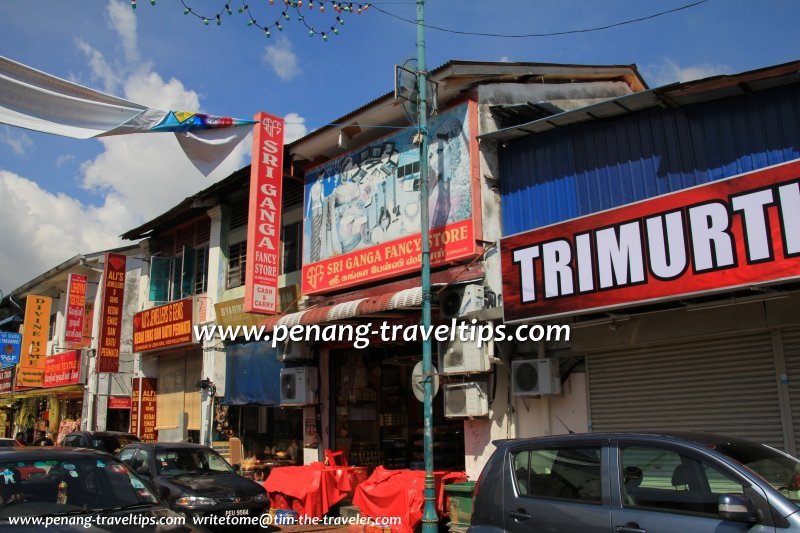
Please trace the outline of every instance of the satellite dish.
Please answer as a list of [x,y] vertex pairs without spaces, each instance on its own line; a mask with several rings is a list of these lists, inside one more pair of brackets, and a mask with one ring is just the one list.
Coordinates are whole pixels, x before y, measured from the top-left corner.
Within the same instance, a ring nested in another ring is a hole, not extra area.
[[[419,98],[418,83],[418,66],[416,58],[412,57],[407,57],[400,64],[395,66],[395,98],[400,100],[405,115],[408,122],[413,124],[418,121]],[[437,111],[436,104],[437,100],[438,84],[428,79],[426,92],[427,116],[430,116]]]
[[[411,383],[412,389],[415,396],[420,402],[424,402],[424,388],[423,365],[422,360],[415,365],[415,366],[412,372]],[[432,397],[435,397],[439,388],[439,376],[435,366],[431,365],[431,371],[433,378],[432,389]]]

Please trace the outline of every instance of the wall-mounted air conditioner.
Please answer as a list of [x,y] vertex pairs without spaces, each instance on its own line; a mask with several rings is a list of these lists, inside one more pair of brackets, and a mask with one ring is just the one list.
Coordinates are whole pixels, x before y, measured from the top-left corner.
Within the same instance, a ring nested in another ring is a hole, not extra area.
[[481,417],[488,416],[489,412],[488,395],[488,387],[486,381],[472,381],[472,382],[449,384],[445,385],[444,390],[444,396],[445,416],[449,418],[476,417]]
[[533,396],[559,394],[562,390],[557,359],[543,358],[541,359],[521,359],[512,361],[512,391],[515,396]]
[[282,406],[301,405],[311,405],[317,403],[318,378],[318,367],[293,367],[281,369],[280,380],[280,401]]
[[439,314],[441,319],[448,320],[453,318],[457,318],[466,314],[482,310],[485,306],[485,295],[484,286],[472,284],[451,287],[442,292],[439,296]]
[[304,360],[313,358],[313,353],[311,345],[305,342],[297,342],[288,340],[278,343],[277,348],[277,359],[282,362]]
[[457,334],[455,340],[438,343],[440,373],[444,375],[476,373],[486,372],[491,369],[490,357],[493,353],[493,341],[484,342],[479,349],[476,341],[461,341]]

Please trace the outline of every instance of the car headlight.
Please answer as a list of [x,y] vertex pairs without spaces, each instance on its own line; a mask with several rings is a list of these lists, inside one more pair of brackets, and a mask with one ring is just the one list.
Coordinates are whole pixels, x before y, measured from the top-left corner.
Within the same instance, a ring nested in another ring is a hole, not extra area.
[[175,504],[179,506],[210,506],[215,504],[215,500],[213,498],[192,496],[188,496],[186,497],[182,497],[176,500]]
[[260,493],[253,497],[253,501],[256,502],[263,502],[268,501],[268,497],[266,493]]

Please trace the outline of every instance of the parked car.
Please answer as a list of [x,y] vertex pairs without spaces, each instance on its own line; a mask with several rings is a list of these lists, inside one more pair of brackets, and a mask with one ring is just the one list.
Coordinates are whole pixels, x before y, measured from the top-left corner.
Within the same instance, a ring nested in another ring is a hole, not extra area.
[[[30,447],[22,449],[0,448],[0,531],[31,532],[44,530],[44,524],[11,523],[11,519],[18,517],[40,517],[54,520],[50,525],[56,531],[86,531],[91,519],[92,531],[169,532],[175,533],[207,530],[194,527],[186,520],[187,525],[156,524],[160,517],[178,524],[182,517],[165,506],[145,484],[122,463],[112,456],[94,450],[53,447]],[[98,517],[108,517],[119,522],[112,524],[98,522]],[[56,524],[55,520],[69,520],[71,525],[64,523]]]
[[4,448],[23,447],[24,445],[20,442],[15,439],[11,438],[0,438],[0,448]]
[[89,448],[106,452],[115,455],[127,444],[141,441],[138,437],[130,433],[110,431],[77,431],[67,434],[62,442],[62,446],[69,447],[74,447]]
[[175,510],[187,515],[258,516],[269,510],[269,502],[266,491],[260,484],[241,476],[213,449],[199,444],[185,443],[159,443],[130,443],[119,452],[118,458],[127,464],[141,477]]
[[800,531],[800,461],[774,448],[741,439],[709,434],[676,433],[666,434],[598,433],[497,441],[497,448],[483,469],[475,488],[470,533],[541,531],[557,532],[650,533],[688,531],[701,533]]

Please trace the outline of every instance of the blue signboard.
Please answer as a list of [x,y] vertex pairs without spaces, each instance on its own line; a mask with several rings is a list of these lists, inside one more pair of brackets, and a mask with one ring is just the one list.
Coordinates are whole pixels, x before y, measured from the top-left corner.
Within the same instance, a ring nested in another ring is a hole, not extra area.
[[18,333],[4,332],[0,332],[0,363],[2,364],[2,368],[13,366],[19,363],[20,357],[22,339],[22,335]]

